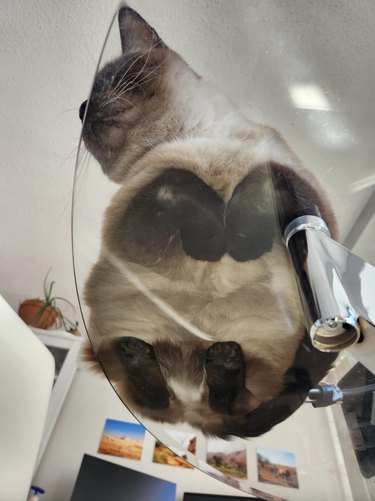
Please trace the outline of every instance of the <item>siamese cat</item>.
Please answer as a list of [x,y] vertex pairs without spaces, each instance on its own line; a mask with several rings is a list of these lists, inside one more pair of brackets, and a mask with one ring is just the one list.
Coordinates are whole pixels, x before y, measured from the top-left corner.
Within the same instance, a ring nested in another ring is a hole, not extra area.
[[85,285],[85,301],[90,311],[88,331],[96,358],[127,406],[138,415],[170,423],[186,422],[210,435],[252,437],[260,435],[288,417],[303,403],[309,389],[324,377],[336,357],[312,349],[305,330],[298,294],[281,233],[289,222],[299,215],[319,215],[328,223],[332,235],[336,236],[336,224],[332,210],[317,181],[303,166],[279,133],[272,128],[249,121],[215,88],[194,72],[181,57],[168,47],[142,17],[125,5],[118,16],[123,55],[105,66],[96,76],[89,105],[82,103],[80,110],[85,145],[100,163],[104,174],[120,186],[106,211],[103,225],[101,253]]

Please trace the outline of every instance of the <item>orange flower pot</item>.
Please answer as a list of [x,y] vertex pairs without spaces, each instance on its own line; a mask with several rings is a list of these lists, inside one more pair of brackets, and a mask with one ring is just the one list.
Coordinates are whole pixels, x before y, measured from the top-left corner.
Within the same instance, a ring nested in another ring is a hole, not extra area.
[[32,299],[24,301],[19,308],[18,313],[22,320],[28,325],[38,328],[43,329],[47,329],[55,323],[58,316],[58,312],[54,308],[50,306],[46,306],[46,304],[43,300],[37,299]]

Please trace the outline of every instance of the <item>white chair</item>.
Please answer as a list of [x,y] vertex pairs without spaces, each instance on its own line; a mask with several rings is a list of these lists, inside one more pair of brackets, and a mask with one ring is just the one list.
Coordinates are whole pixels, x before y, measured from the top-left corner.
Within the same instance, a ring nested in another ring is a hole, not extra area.
[[46,416],[54,378],[54,358],[48,350],[0,295],[0,473],[0,498],[9,501],[21,501],[27,499],[31,483]]

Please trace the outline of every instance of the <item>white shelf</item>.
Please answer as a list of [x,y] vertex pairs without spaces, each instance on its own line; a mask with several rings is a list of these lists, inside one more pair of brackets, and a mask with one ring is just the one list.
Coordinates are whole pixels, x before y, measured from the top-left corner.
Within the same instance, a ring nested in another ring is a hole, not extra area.
[[51,348],[52,354],[55,349],[60,349],[66,351],[65,356],[63,353],[63,361],[61,366],[56,365],[55,379],[43,433],[43,437],[40,446],[34,471],[36,471],[42,458],[61,409],[70,387],[77,368],[78,359],[83,338],[60,330],[44,330],[33,328],[31,329],[43,343],[46,347]]

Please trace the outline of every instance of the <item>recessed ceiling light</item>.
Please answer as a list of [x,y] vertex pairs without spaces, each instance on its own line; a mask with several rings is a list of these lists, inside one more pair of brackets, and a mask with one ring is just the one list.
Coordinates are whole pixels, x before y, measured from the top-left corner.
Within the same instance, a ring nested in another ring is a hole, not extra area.
[[332,110],[331,106],[328,100],[322,90],[317,85],[311,84],[294,84],[289,87],[289,93],[295,107],[300,108],[314,110],[328,111]]

